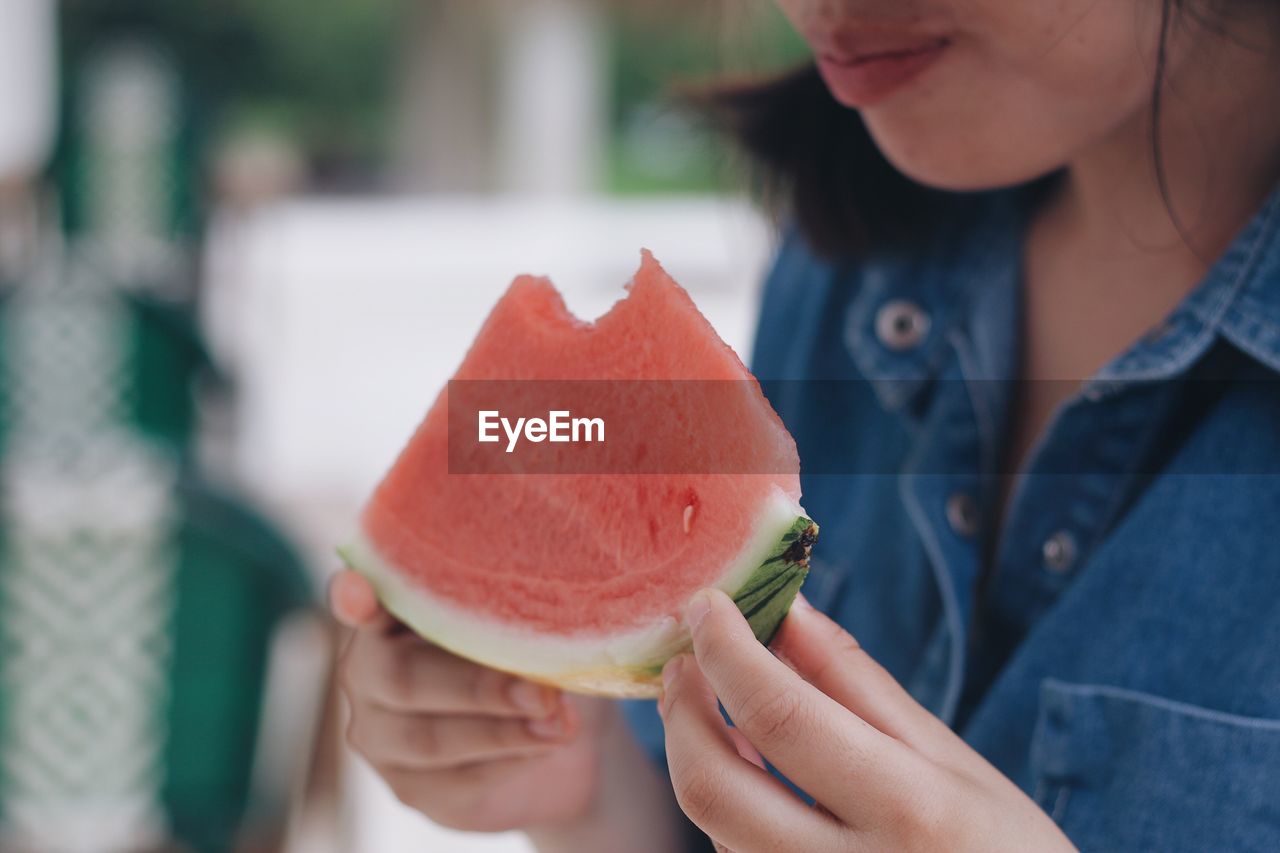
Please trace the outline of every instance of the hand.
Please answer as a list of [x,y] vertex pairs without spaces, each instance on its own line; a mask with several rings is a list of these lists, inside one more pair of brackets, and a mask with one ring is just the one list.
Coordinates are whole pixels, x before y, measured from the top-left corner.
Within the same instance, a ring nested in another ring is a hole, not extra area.
[[331,609],[338,620],[355,630],[342,655],[339,675],[352,710],[347,735],[350,745],[370,762],[401,801],[447,827],[479,832],[570,823],[587,815],[597,780],[601,736],[614,709],[610,702],[561,696],[560,691],[466,661],[422,640],[381,608],[368,581],[353,571],[342,571],[330,586]]
[[[1018,788],[910,696],[837,625],[798,598],[774,642],[777,658],[758,643],[732,600],[717,591],[703,591],[691,601],[687,616],[693,632],[694,655],[675,658],[665,667],[662,705],[671,778],[682,810],[723,850],[744,853],[760,851],[939,850],[1074,850],[1051,819]],[[764,758],[817,801],[813,808],[806,805],[764,769]],[[736,727],[728,728],[717,708],[717,696]]]

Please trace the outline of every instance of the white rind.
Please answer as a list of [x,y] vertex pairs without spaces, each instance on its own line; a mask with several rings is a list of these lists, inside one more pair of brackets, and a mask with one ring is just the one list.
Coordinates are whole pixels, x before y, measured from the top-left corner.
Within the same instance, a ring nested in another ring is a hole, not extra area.
[[[462,608],[435,595],[423,587],[408,583],[378,552],[362,531],[341,551],[349,564],[372,583],[381,601],[395,615],[436,644],[486,666],[560,684],[577,690],[613,695],[656,696],[656,688],[636,672],[661,664],[688,645],[688,634],[682,619],[667,615],[648,627],[621,633],[552,636],[513,626]],[[763,505],[754,528],[754,537],[743,548],[714,586],[733,596],[771,554],[780,539],[804,512],[797,502],[777,487]]]

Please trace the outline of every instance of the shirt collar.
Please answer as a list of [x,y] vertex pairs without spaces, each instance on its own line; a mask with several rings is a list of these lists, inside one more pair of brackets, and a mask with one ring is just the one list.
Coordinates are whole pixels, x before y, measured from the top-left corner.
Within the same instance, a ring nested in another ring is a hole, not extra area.
[[1093,384],[1100,385],[1166,379],[1186,371],[1220,337],[1274,371],[1280,371],[1280,187],[1271,194],[1191,294],[1155,330],[1101,369]]
[[[1274,371],[1280,372],[1280,187],[1277,187],[1219,264],[1224,292],[1215,321],[1223,335],[1237,347]],[[1214,320],[1216,315],[1205,312],[1206,321]]]
[[[869,380],[887,409],[902,409],[942,370],[949,349],[961,348],[974,356],[964,372],[974,379],[1009,379],[1015,367],[1017,309],[1023,230],[1032,193],[1018,190],[975,195],[974,215],[920,254],[876,258],[838,273],[850,281],[853,294],[846,313],[845,344],[860,373]],[[1086,385],[1085,394],[1100,395],[1133,382],[1165,380],[1188,370],[1220,337],[1274,371],[1280,372],[1280,191],[1277,187],[1193,291],[1160,326],[1103,367]],[[928,318],[928,330],[913,346],[896,349],[887,345],[877,330],[877,319],[887,305],[904,302],[916,307]]]

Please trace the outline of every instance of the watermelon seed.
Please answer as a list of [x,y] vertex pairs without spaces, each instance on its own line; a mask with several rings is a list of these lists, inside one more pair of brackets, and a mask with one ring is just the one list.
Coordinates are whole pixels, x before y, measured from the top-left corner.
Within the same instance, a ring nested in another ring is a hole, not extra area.
[[683,527],[686,534],[690,533],[695,509],[694,504],[692,503],[686,506],[683,512]]

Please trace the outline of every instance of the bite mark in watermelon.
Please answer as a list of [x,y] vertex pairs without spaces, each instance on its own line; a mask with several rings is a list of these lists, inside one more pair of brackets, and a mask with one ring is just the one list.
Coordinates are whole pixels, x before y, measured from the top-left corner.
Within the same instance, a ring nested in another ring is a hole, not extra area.
[[[593,324],[573,317],[548,279],[525,276],[516,279],[489,316],[451,383],[498,381],[515,398],[527,387],[545,395],[547,381],[592,381],[589,400],[608,411],[624,411],[632,432],[643,425],[643,442],[623,450],[639,458],[717,459],[714,472],[681,468],[640,474],[616,468],[584,473],[517,472],[519,463],[507,473],[457,471],[459,431],[450,432],[449,387],[437,400],[362,512],[357,535],[340,551],[347,562],[370,580],[386,608],[428,640],[475,662],[581,692],[634,697],[657,696],[663,663],[691,645],[682,610],[694,591],[717,586],[735,599],[760,641],[769,642],[805,578],[817,527],[800,506],[799,463],[794,443],[746,368],[653,257],[643,251],[641,268],[628,286],[628,295]],[[734,390],[732,405],[707,406],[677,393],[658,395],[674,403],[626,411],[626,383],[684,383],[716,382]],[[726,441],[751,460],[737,471],[724,468]],[[554,451],[568,460],[578,449],[560,444]],[[544,460],[550,445],[535,445]]]

